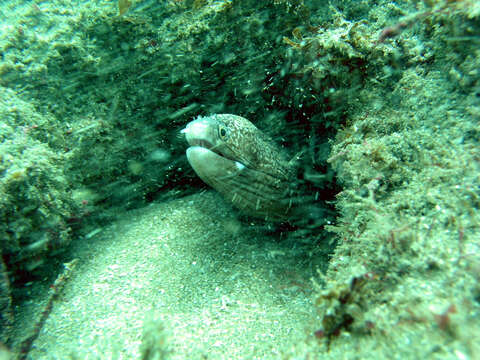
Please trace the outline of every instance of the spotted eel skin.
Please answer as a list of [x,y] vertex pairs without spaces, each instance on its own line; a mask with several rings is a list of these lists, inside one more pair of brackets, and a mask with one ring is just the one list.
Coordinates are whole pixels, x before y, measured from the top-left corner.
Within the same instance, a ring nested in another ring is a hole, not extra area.
[[188,161],[198,176],[206,183],[218,191],[226,200],[230,202],[244,214],[264,219],[270,221],[283,221],[287,219],[291,211],[292,205],[292,185],[294,181],[294,167],[281,149],[268,137],[248,120],[240,116],[229,114],[216,114],[206,117],[199,117],[189,123],[181,132],[185,134],[189,147],[186,152]]

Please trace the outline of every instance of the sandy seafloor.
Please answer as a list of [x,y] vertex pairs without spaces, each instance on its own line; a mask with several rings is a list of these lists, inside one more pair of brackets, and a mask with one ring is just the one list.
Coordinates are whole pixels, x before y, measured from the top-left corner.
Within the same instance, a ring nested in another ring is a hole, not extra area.
[[[209,192],[161,204],[154,205],[127,214],[120,220],[102,231],[89,241],[78,241],[73,250],[78,259],[78,265],[48,319],[29,356],[33,359],[137,359],[140,355],[140,346],[145,327],[159,333],[157,337],[162,340],[161,328],[172,359],[234,358],[238,359],[271,358],[279,355],[297,342],[304,341],[308,333],[312,333],[318,319],[312,303],[310,277],[314,275],[313,265],[292,254],[291,249],[279,247],[273,238],[265,237],[234,218],[231,211],[218,194]],[[19,325],[22,333],[32,325],[31,318],[21,317]],[[300,272],[298,265],[303,261],[306,267]],[[36,298],[34,302],[40,305],[43,300]]]

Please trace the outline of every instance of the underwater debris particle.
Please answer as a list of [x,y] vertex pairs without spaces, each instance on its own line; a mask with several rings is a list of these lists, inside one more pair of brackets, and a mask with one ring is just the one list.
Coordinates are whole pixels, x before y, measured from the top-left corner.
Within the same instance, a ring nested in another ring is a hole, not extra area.
[[283,42],[286,44],[298,49],[301,49],[302,47],[302,45],[293,41],[290,39],[286,37],[283,37]]
[[131,5],[131,1],[127,0],[118,0],[119,17],[120,16],[121,16],[127,12]]
[[455,305],[451,304],[443,313],[439,314],[434,314],[434,318],[437,324],[440,329],[449,333],[453,336],[455,334],[455,330],[450,317],[451,316],[448,315],[457,313],[457,309]]
[[201,8],[207,4],[207,1],[205,0],[194,0],[193,7],[193,9],[197,10]]
[[302,34],[302,29],[299,27],[297,27],[292,30],[292,34],[296,40],[301,41],[303,37]]
[[57,278],[54,283],[50,286],[50,290],[48,299],[44,307],[29,336],[26,337],[19,345],[17,352],[17,360],[23,360],[27,359],[30,351],[34,342],[38,337],[43,327],[53,308],[54,303],[58,298],[67,281],[70,279],[78,261],[78,259],[74,259],[70,262],[64,264],[65,270]]

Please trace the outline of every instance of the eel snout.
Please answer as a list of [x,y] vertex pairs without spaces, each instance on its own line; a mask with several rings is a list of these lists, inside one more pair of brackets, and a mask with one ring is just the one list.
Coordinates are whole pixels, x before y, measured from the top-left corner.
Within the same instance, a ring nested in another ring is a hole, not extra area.
[[181,130],[181,133],[184,133],[187,141],[190,146],[198,146],[203,147],[209,149],[213,148],[214,144],[214,136],[212,127],[206,119],[202,118],[189,122],[184,129]]

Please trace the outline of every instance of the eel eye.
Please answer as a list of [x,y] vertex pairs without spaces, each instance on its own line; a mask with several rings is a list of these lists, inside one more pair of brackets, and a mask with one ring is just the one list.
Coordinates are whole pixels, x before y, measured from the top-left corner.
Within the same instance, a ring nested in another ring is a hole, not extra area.
[[227,139],[227,135],[228,133],[226,128],[222,126],[219,126],[218,132],[219,136],[222,140],[226,140]]

